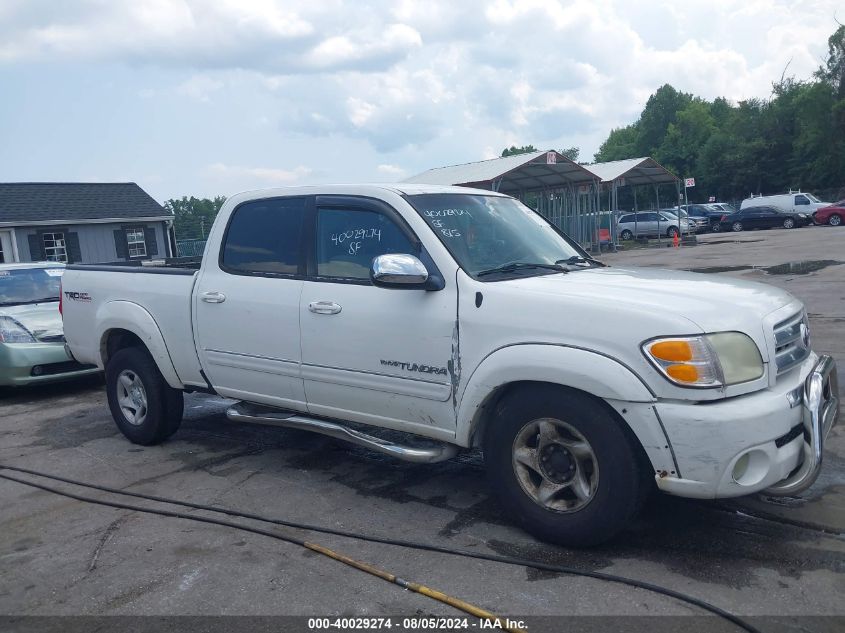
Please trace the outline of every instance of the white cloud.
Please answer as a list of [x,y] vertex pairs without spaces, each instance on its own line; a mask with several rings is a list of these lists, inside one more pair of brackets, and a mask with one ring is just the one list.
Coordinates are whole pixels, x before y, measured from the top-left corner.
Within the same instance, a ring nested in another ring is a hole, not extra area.
[[381,174],[388,177],[395,179],[400,179],[407,175],[406,170],[398,166],[390,164],[381,164],[377,166],[377,171]]
[[223,82],[204,75],[194,75],[176,88],[176,92],[181,95],[186,96],[204,102],[210,101],[210,95],[223,87]]
[[306,55],[304,61],[307,66],[318,69],[354,68],[365,64],[402,57],[412,49],[422,46],[420,34],[412,28],[403,24],[392,24],[377,30],[367,30],[351,35],[336,35],[323,40]]
[[207,170],[210,175],[217,178],[222,178],[228,181],[241,181],[243,186],[249,186],[255,184],[266,186],[277,185],[289,185],[298,183],[313,173],[311,169],[301,165],[289,170],[265,167],[251,167],[235,165],[229,165],[217,162],[208,166]]

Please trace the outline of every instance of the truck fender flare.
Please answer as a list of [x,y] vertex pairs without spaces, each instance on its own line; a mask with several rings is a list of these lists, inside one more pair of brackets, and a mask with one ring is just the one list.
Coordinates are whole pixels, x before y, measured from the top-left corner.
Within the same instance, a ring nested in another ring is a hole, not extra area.
[[179,378],[171,358],[160,329],[152,315],[145,308],[133,302],[122,300],[108,302],[100,306],[96,315],[96,322],[101,326],[98,339],[100,343],[99,355],[101,368],[105,369],[107,336],[111,330],[125,330],[137,336],[147,349],[168,385],[176,389],[183,389],[184,385]]
[[631,369],[622,363],[602,353],[576,347],[551,344],[517,344],[498,349],[486,356],[472,374],[461,397],[457,412],[457,443],[468,447],[483,415],[483,408],[490,396],[509,384],[520,382],[537,382],[550,383],[580,390],[606,401],[619,401],[633,403],[654,403],[656,398],[643,380]]

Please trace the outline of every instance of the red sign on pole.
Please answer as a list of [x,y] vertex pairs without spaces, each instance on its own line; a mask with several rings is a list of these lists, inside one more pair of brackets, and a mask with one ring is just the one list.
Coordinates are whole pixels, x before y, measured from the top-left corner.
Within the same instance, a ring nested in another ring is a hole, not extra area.
[[716,200],[715,196],[710,196],[708,200],[711,203],[715,202]]
[[693,178],[686,178],[685,181],[685,187],[695,187],[695,179]]

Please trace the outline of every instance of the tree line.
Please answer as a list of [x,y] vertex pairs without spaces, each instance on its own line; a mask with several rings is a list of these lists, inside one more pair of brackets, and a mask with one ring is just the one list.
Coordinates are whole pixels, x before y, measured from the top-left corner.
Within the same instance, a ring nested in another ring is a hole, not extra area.
[[184,196],[180,199],[170,199],[164,202],[165,209],[174,216],[174,229],[177,240],[205,240],[217,214],[226,200],[226,196],[216,196],[210,199]]
[[696,187],[688,192],[695,200],[706,201],[706,196],[715,196],[720,200],[742,199],[753,193],[769,194],[783,192],[790,188],[813,192],[824,190],[831,196],[845,197],[845,134],[845,26],[840,26],[828,40],[828,59],[809,80],[783,77],[774,85],[770,99],[748,99],[733,105],[722,97],[710,101],[679,91],[667,84],[659,88],[648,100],[638,120],[630,125],[612,130],[593,158],[598,162],[650,156],[680,177],[696,177]]

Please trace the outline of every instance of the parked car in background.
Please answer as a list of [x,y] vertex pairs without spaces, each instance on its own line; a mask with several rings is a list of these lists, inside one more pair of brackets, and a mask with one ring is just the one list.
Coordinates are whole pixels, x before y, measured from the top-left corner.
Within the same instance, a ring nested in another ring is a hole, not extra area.
[[685,220],[688,225],[688,231],[683,232],[696,233],[706,232],[710,227],[710,223],[705,219],[698,217],[694,217],[689,214],[687,210],[682,207],[663,209],[660,211],[667,215]]
[[617,223],[617,234],[621,240],[629,240],[635,237],[652,237],[661,236],[672,237],[682,232],[689,232],[688,222],[684,219],[679,220],[676,216],[662,212],[652,211],[627,214],[621,216]]
[[814,212],[812,216],[815,224],[828,224],[832,226],[841,226],[845,217],[845,198],[828,206],[823,207]]
[[717,208],[713,205],[695,204],[689,204],[681,208],[685,208],[690,219],[697,221],[704,226],[704,230],[715,230],[713,225],[718,223],[723,215],[735,212],[735,210],[728,211]]
[[804,213],[810,215],[819,209],[829,205],[830,203],[821,201],[813,195],[809,193],[803,193],[799,191],[776,195],[751,197],[742,201],[740,210],[753,207],[768,206],[774,207],[784,212],[791,213]]
[[64,272],[64,264],[51,262],[35,263],[0,264],[0,386],[18,386],[59,380],[97,372],[95,364],[83,365],[73,360],[66,351],[61,317],[59,309],[61,276]]
[[709,203],[706,205],[702,205],[713,211],[721,212],[724,214],[731,214],[736,212],[737,210],[735,207],[727,203]]
[[812,222],[809,215],[805,213],[788,213],[771,206],[756,206],[741,210],[733,214],[725,215],[720,219],[719,226],[721,231],[739,231],[755,229],[764,229],[780,227],[788,229],[806,226]]

